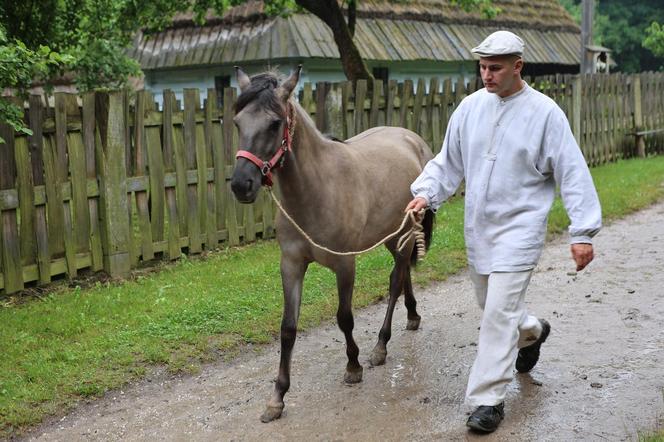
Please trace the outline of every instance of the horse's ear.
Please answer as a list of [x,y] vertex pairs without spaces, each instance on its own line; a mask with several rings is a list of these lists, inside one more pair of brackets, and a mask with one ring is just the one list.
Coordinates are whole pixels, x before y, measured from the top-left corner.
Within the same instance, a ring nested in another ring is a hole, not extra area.
[[289,98],[299,80],[301,71],[303,66],[300,64],[283,83],[279,86],[275,92],[281,98],[285,101]]
[[236,79],[242,93],[250,84],[250,79],[248,75],[238,66],[235,66],[236,74]]

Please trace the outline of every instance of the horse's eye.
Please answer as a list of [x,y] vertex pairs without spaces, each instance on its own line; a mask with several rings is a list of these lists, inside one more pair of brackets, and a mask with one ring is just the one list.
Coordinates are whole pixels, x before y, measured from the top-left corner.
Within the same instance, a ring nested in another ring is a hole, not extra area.
[[281,123],[281,120],[273,120],[270,124],[269,129],[272,131],[276,131],[278,130]]

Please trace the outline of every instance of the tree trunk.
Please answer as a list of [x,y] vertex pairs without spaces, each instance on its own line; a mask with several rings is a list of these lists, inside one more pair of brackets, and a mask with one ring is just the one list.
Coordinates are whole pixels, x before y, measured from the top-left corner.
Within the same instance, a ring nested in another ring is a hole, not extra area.
[[[354,82],[359,79],[366,79],[372,84],[373,78],[353,41],[353,37],[337,0],[296,0],[297,4],[315,15],[319,18],[330,28],[333,33],[334,39],[339,51],[341,61],[346,77],[350,80]],[[350,15],[355,15],[353,11]]]
[[351,37],[354,38],[355,32],[356,19],[357,1],[355,0],[348,0],[348,19],[347,23]]

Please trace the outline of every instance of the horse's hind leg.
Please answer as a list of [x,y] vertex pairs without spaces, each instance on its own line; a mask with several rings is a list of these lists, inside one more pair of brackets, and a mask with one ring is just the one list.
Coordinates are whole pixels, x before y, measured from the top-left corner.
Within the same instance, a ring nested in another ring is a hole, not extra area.
[[407,266],[405,272],[404,287],[405,305],[407,309],[407,330],[417,330],[419,327],[421,318],[416,309],[417,303],[413,291],[411,277],[411,270],[410,266]]
[[344,380],[347,383],[357,383],[362,380],[363,368],[359,362],[358,358],[359,354],[359,349],[353,337],[352,333],[354,326],[354,321],[352,311],[352,297],[354,285],[355,273],[355,258],[345,258],[335,269],[338,290],[339,300],[337,315],[337,319],[339,327],[345,335],[346,343],[346,351],[348,359]]
[[300,308],[303,280],[308,264],[299,259],[290,259],[282,254],[281,265],[281,272],[284,297],[284,306],[281,327],[281,351],[279,371],[274,390],[267,404],[266,410],[261,417],[261,422],[269,422],[280,417],[284,407],[283,399],[290,386],[290,367],[292,351],[295,342]]
[[386,346],[391,337],[391,328],[393,312],[397,301],[403,289],[406,272],[408,265],[408,260],[398,255],[395,255],[395,265],[390,276],[389,300],[386,315],[382,326],[379,333],[378,341],[372,351],[370,358],[371,365],[376,366],[384,364],[386,358],[387,352]]

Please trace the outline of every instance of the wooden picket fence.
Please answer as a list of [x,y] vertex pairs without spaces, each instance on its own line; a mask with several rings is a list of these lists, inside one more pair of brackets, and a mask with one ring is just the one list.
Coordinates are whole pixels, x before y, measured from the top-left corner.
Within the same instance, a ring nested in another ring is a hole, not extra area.
[[[14,134],[7,124],[0,124],[0,136],[7,141],[0,145],[0,293],[14,293],[28,286],[48,284],[53,278],[77,276],[80,271],[104,271],[113,276],[126,276],[130,269],[156,258],[175,259],[182,255],[274,237],[275,207],[264,191],[253,205],[237,205],[228,185],[237,147],[237,135],[232,120],[236,89],[228,88],[223,91],[223,108],[217,108],[217,91],[210,89],[202,106],[198,89],[185,89],[181,104],[172,91],[165,91],[161,111],[149,92],[90,93],[80,96],[61,93],[54,96],[54,106],[47,107],[42,96],[31,96],[26,107],[26,121],[34,135]],[[556,101],[565,112],[587,160],[593,166],[633,156],[663,153],[664,145],[664,74],[647,73],[636,75],[552,76],[526,80]],[[467,83],[435,79],[429,81],[376,83],[371,94],[365,82],[305,84],[298,98],[321,130],[345,139],[378,124],[408,127],[422,135],[435,152],[440,149],[450,115],[464,97],[479,88],[479,79]]]

